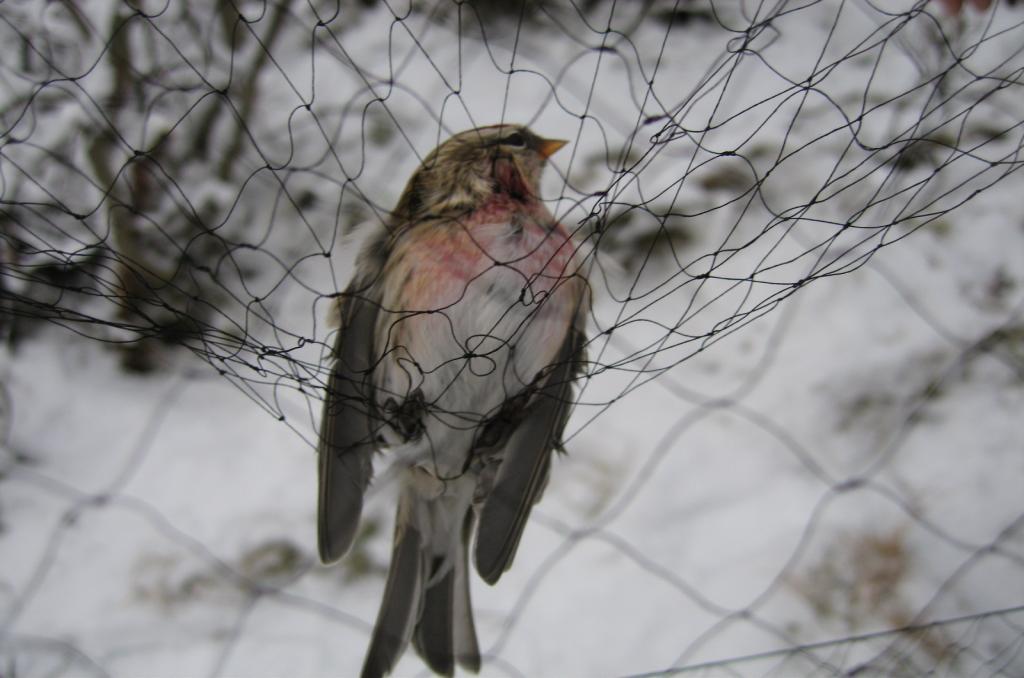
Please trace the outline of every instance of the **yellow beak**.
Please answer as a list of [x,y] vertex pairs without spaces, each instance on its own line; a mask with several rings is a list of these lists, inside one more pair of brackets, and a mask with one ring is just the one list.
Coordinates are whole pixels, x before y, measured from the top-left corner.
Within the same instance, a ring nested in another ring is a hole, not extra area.
[[544,158],[548,158],[568,143],[566,140],[552,139],[541,139],[538,145],[538,153]]

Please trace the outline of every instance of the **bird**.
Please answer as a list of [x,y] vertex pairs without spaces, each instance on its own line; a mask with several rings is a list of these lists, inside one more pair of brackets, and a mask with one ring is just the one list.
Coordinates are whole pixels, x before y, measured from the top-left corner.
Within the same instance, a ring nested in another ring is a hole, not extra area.
[[540,178],[550,156],[568,142],[540,137],[526,126],[508,123],[479,127],[454,134],[427,155],[412,174],[391,213],[367,239],[357,257],[353,278],[336,299],[340,321],[328,374],[318,444],[318,546],[325,565],[342,558],[354,541],[376,454],[390,457],[398,488],[393,544],[383,597],[363,665],[362,678],[382,677],[391,671],[410,643],[436,674],[452,676],[455,665],[476,673],[482,663],[470,599],[470,554],[479,577],[492,586],[511,565],[531,509],[544,493],[554,452],[562,450],[562,437],[573,405],[573,384],[582,376],[586,359],[585,323],[591,294],[572,235],[539,198]]

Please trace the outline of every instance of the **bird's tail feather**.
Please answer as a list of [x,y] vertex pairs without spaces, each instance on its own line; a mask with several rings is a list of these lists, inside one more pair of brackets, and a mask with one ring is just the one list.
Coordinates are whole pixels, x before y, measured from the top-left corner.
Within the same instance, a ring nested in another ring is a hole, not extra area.
[[451,676],[454,669],[454,653],[452,628],[454,619],[454,570],[451,570],[425,591],[422,613],[413,635],[413,644],[417,652],[434,672],[440,675]]
[[463,521],[462,535],[455,545],[457,551],[452,568],[438,581],[429,586],[425,593],[423,609],[413,637],[413,643],[417,652],[436,674],[451,676],[456,662],[468,671],[477,672],[480,666],[480,655],[470,601],[468,555],[468,545],[473,523],[471,511],[467,511]]
[[383,597],[362,672],[362,678],[378,678],[390,672],[410,640],[416,622],[419,617],[424,595],[425,569],[422,535],[414,522],[408,519],[408,512],[416,507],[408,506],[408,495],[404,492],[399,504],[392,556]]
[[453,606],[455,622],[453,626],[453,642],[456,661],[465,669],[474,673],[479,672],[481,661],[470,596],[469,557],[470,539],[475,525],[475,514],[468,509],[463,524],[463,531],[459,544],[459,552],[454,565],[455,578],[453,583],[454,599]]
[[[479,670],[480,658],[469,594],[468,540],[472,530],[472,512],[464,507],[461,535],[423,534],[442,521],[430,520],[430,512],[442,508],[420,494],[412,486],[402,490],[396,521],[395,541],[384,594],[363,668],[362,678],[374,678],[385,675],[392,670],[411,639],[417,652],[437,674],[451,676],[456,662],[465,669],[475,672]],[[452,558],[429,555],[439,543],[448,542],[456,552]]]

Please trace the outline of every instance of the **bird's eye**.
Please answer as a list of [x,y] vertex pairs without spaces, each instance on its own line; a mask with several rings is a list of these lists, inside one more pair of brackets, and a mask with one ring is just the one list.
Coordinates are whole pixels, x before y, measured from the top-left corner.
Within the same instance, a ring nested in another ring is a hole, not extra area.
[[515,132],[504,138],[499,142],[503,145],[522,147],[526,145],[525,137],[520,132]]

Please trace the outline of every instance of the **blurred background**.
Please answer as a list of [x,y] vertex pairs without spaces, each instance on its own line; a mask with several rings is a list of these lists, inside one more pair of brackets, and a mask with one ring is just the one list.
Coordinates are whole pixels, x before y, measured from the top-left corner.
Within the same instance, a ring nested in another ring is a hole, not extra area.
[[[1024,9],[1008,1],[952,16],[930,2],[645,0],[127,2],[113,0],[5,0],[0,12],[0,676],[356,675],[381,595],[390,549],[394,487],[373,485],[354,552],[329,569],[315,561],[315,443],[333,328],[326,320],[365,235],[384,220],[420,159],[453,132],[507,120],[571,143],[551,159],[542,194],[575,237],[593,292],[586,375],[543,501],[534,511],[512,570],[494,587],[472,582],[485,676],[693,675],[1024,675],[1024,174]],[[428,674],[410,650],[395,675]]]

